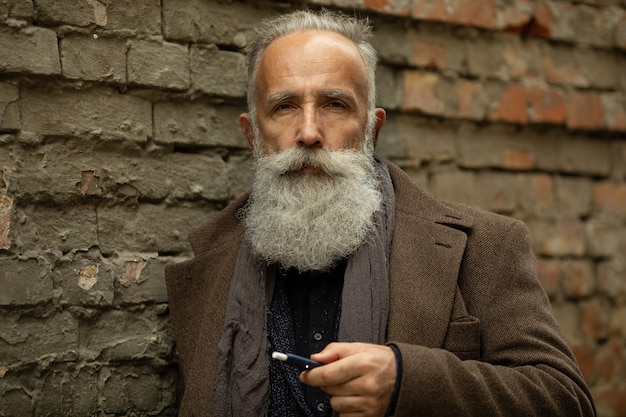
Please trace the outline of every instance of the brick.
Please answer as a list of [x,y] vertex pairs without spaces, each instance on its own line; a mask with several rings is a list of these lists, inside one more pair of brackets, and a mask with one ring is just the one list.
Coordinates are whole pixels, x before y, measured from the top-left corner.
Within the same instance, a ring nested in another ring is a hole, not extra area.
[[535,85],[528,88],[527,92],[529,105],[528,113],[530,121],[534,122],[545,123],[561,124],[565,122],[567,118],[567,102],[565,94],[559,89],[545,86]]
[[392,110],[397,109],[400,105],[400,100],[399,96],[400,92],[398,87],[396,74],[392,68],[385,66],[379,66],[376,72],[376,105],[386,109],[387,110]]
[[100,26],[105,26],[108,20],[106,5],[99,1],[85,0],[74,1],[62,0],[36,0],[37,17],[39,22],[50,24],[65,24],[85,27],[94,24]]
[[455,2],[456,4],[456,22],[461,24],[479,27],[489,29],[494,29],[498,28],[498,23],[497,4],[496,0],[459,0]]
[[[209,219],[211,212],[206,207],[200,208],[182,206],[178,207],[168,207],[160,205],[150,205],[144,204],[134,208],[119,206],[99,209],[98,227],[100,248],[103,254],[110,255],[130,252],[143,253],[154,253],[158,251],[168,253],[187,253],[191,252],[186,236],[192,230],[198,227]],[[163,223],[162,219],[170,219]]]
[[403,95],[401,108],[404,110],[417,110],[426,114],[435,115],[441,115],[444,111],[443,104],[437,96],[436,86],[440,81],[439,75],[432,73],[425,73],[418,71],[405,71],[403,74]]
[[473,77],[482,78],[503,78],[503,74],[506,74],[505,51],[505,43],[500,41],[500,38],[493,39],[478,37],[467,44],[467,70]]
[[230,45],[242,48],[246,46],[251,36],[255,26],[260,20],[275,14],[265,8],[252,7],[234,2],[226,3],[215,0],[163,0],[163,15],[164,37],[169,40],[186,41],[224,45]]
[[520,207],[524,213],[538,218],[549,217],[558,211],[556,197],[557,188],[553,176],[546,174],[530,174],[526,175],[520,175],[517,193]]
[[626,387],[617,386],[612,384],[610,385],[605,385],[595,390],[593,394],[596,407],[598,411],[598,415],[617,416],[621,416],[626,415]]
[[481,120],[485,117],[485,113],[487,104],[487,100],[480,82],[460,80],[457,86],[458,96],[458,114],[460,117],[475,120]]
[[0,306],[36,305],[50,300],[54,298],[52,280],[49,274],[49,267],[43,264],[41,266],[36,259],[21,260],[14,258],[0,258],[0,286],[3,290],[0,294]]
[[494,167],[516,170],[528,170],[536,167],[538,141],[535,135],[526,136],[516,131],[510,126],[499,125],[482,127],[469,125],[460,132],[458,143],[458,157],[460,166],[471,169]]
[[68,204],[67,206],[59,207],[32,206],[16,209],[16,215],[23,220],[14,226],[14,234],[20,238],[15,243],[15,247],[20,250],[26,252],[37,250],[42,252],[49,251],[67,252],[77,250],[87,250],[98,243],[97,234],[97,215],[94,207],[87,205]]
[[502,121],[512,123],[526,124],[528,120],[527,111],[527,99],[525,90],[521,85],[513,84],[504,88],[499,97],[494,100],[495,104],[489,114],[489,120]]
[[611,173],[611,177],[617,181],[626,180],[626,141],[615,141],[610,144],[611,166],[612,166]]
[[529,0],[517,1],[512,4],[506,5],[502,14],[503,24],[503,30],[507,32],[511,32],[516,34],[520,34],[525,32],[529,26],[531,24],[534,12],[534,2]]
[[102,88],[96,88],[82,91],[74,90],[50,91],[42,89],[28,88],[22,92],[22,117],[23,129],[43,135],[78,137],[89,137],[105,139],[127,139],[139,142],[146,142],[148,136],[152,135],[152,117],[151,106],[149,102],[137,97]]
[[600,379],[608,382],[619,381],[623,380],[623,376],[625,368],[625,359],[622,344],[615,341],[610,341],[610,342],[600,347],[597,356],[597,362],[598,374],[602,377]]
[[63,74],[66,78],[121,83],[126,83],[126,41],[121,39],[100,37],[95,38],[91,36],[66,36],[61,41],[60,45]]
[[247,65],[244,55],[239,53],[228,51],[222,51],[213,46],[206,47],[196,46],[191,46],[191,81],[193,88],[211,95],[239,98],[245,97],[247,86]]
[[584,224],[578,221],[573,220],[569,221],[562,221],[555,223],[544,220],[529,220],[527,223],[530,233],[532,245],[534,252],[539,255],[552,256],[581,256],[585,254],[586,246]]
[[561,261],[557,259],[547,258],[540,258],[537,260],[538,268],[538,273],[541,284],[543,288],[551,299],[555,298],[560,291],[560,283],[562,279],[563,271],[562,273]]
[[579,299],[588,297],[594,294],[596,286],[595,282],[596,280],[592,262],[588,260],[569,259],[563,263],[563,274],[562,285],[564,296],[571,299]]
[[159,373],[151,366],[134,365],[121,367],[104,367],[100,373],[100,384],[102,384],[102,391],[101,410],[108,415],[117,415],[124,414],[128,410],[133,410],[140,415],[172,415],[177,414],[170,408],[175,407],[176,401],[175,396],[167,394],[175,392],[175,383],[171,374],[164,372]]
[[477,193],[478,201],[478,205],[494,212],[501,213],[511,213],[516,209],[518,204],[519,184],[517,176],[509,173],[502,173],[490,172],[489,174],[482,172],[478,172],[475,178],[475,187],[474,191]]
[[0,250],[5,250],[10,248],[12,243],[11,240],[11,217],[13,209],[13,200],[10,196],[0,193]]
[[610,332],[613,337],[622,337],[626,336],[626,306],[622,306],[620,307],[616,307],[613,311],[611,323]]
[[431,174],[430,179],[430,191],[439,199],[459,202],[474,206],[480,206],[480,196],[474,191],[478,189],[476,183],[477,182],[475,173],[467,171],[442,170]]
[[55,415],[75,416],[82,415],[97,415],[98,405],[94,399],[98,398],[98,371],[101,364],[90,364],[79,367],[68,365],[56,367],[41,375],[32,377],[41,380],[41,396],[36,402],[35,415],[50,415],[50,410],[54,410]]
[[439,0],[424,0],[422,1],[417,1],[413,2],[413,6],[411,12],[411,16],[417,19],[441,21],[446,22],[455,22],[455,11],[456,1],[452,2],[446,2]]
[[417,165],[421,165],[425,162],[440,162],[449,161],[455,159],[457,155],[457,133],[453,126],[442,125],[436,122],[421,119],[407,115],[402,115],[395,118],[393,127],[395,131],[394,134],[398,140],[405,144],[406,148],[406,157]]
[[533,35],[543,37],[550,37],[552,31],[552,27],[554,18],[551,10],[546,2],[541,2],[536,5],[533,18],[531,22],[530,30],[529,32]]
[[0,317],[0,362],[8,364],[40,364],[44,361],[61,361],[66,357],[76,356],[78,349],[78,322],[68,311],[61,311],[46,317],[30,317],[26,316],[20,317],[18,313],[12,314],[4,312]]
[[81,353],[86,360],[99,360],[107,362],[128,361],[135,361],[143,359],[163,359],[172,353],[173,342],[166,315],[160,313],[165,309],[157,305],[149,307],[139,312],[127,311],[114,309],[101,312],[95,320],[87,326],[81,326],[80,332],[81,336],[80,343]]
[[[253,182],[254,174],[250,161],[250,155],[246,154],[247,155],[232,155],[229,157],[229,161],[227,169],[227,177],[229,181],[229,199],[237,197],[250,190]],[[382,148],[379,143],[378,152],[384,152],[392,146]]]
[[19,31],[0,30],[0,51],[2,51],[2,59],[0,62],[0,72],[18,73],[20,72],[49,75],[50,74],[61,74],[61,68],[58,47],[57,36],[54,31],[47,29],[35,27],[28,27]]
[[588,385],[590,385],[595,372],[596,366],[593,346],[588,343],[583,344],[578,344],[571,347],[573,353],[578,363],[581,372],[584,378]]
[[106,0],[102,2],[106,7],[107,22],[105,28],[108,30],[116,30],[121,31],[126,30],[130,30],[134,33],[145,34],[161,35],[161,5],[159,0]]
[[[363,5],[366,9],[373,10],[379,13],[381,13],[399,16],[405,16],[409,15],[410,6],[412,2],[409,0],[363,0]],[[343,1],[339,0],[337,2],[337,6],[342,6]]]
[[0,4],[0,19],[4,20],[8,18],[29,19],[33,17],[34,11],[32,0],[12,0],[11,2],[5,1]]
[[555,179],[556,200],[559,212],[565,217],[574,218],[584,218],[588,217],[591,211],[592,195],[592,186],[590,178],[578,177],[560,176]]
[[245,112],[243,108],[233,107],[221,105],[217,106],[199,102],[164,102],[155,104],[154,109],[155,139],[157,143],[196,147],[213,146],[223,146],[231,148],[247,148],[247,143],[242,135],[238,121],[240,113]]
[[[514,79],[518,79],[527,77],[532,78],[537,78],[540,72],[539,67],[538,58],[540,54],[537,44],[529,41],[523,41],[516,37],[508,37],[503,45],[501,54],[504,66],[510,77]],[[501,65],[495,68],[501,72],[505,72],[500,69]],[[493,74],[497,76],[499,74]]]
[[409,63],[416,66],[432,70],[442,70],[446,68],[446,61],[447,55],[445,46],[439,43],[420,41],[422,40],[416,40],[412,46],[412,51],[409,57]]
[[575,48],[574,58],[581,72],[585,77],[588,82],[587,85],[592,88],[603,90],[613,90],[619,87],[619,76],[621,71],[618,56],[612,51],[605,51],[588,48]]
[[567,2],[555,1],[548,2],[554,18],[551,30],[550,38],[555,40],[573,42],[600,47],[612,47],[614,43],[615,17],[615,13],[608,8],[601,8],[584,5],[578,5]]
[[173,259],[165,258],[147,254],[131,256],[131,254],[126,254],[121,257],[122,264],[117,269],[116,301],[123,305],[149,303],[163,303],[167,302],[167,292],[165,284],[164,271],[165,263],[181,262],[181,258]]
[[626,13],[622,12],[620,17],[616,24],[615,35],[615,43],[616,47],[622,50],[626,50]]
[[587,340],[600,340],[605,339],[608,333],[609,325],[609,310],[606,305],[596,300],[591,300],[581,304],[581,328]]
[[101,258],[99,254],[92,250],[86,253],[77,253],[69,259],[66,258],[56,263],[52,274],[56,286],[61,292],[60,301],[65,305],[73,305],[98,307],[111,306],[114,300],[114,278],[112,269],[109,262]]
[[626,132],[626,96],[619,94],[609,94],[602,94],[602,103],[605,110],[605,115],[606,119],[605,124],[608,129],[615,131]]
[[0,82],[0,131],[10,131],[19,130],[21,127],[21,121],[18,103],[19,96],[18,87],[13,84]]
[[187,47],[172,43],[165,42],[161,43],[148,41],[133,41],[130,46],[128,53],[127,70],[129,83],[134,84],[143,85],[182,90],[189,88],[190,84],[189,65],[189,55]]
[[543,45],[541,51],[541,71],[546,81],[551,84],[562,85],[570,85],[578,87],[589,87],[589,81],[583,73],[579,64],[575,59],[575,48],[568,46]]
[[[581,175],[589,175],[606,176],[610,173],[611,165],[611,159],[609,143],[586,138],[560,136],[555,140],[558,150],[552,155],[555,155],[556,169],[563,172],[570,173],[575,173]],[[549,167],[551,164],[547,161],[544,162],[543,157],[550,158],[550,155],[540,153],[537,154],[538,162],[538,166],[544,166]],[[545,150],[547,152],[549,148]]]
[[620,253],[620,250],[626,250],[626,241],[622,233],[617,233],[622,227],[623,223],[621,219],[605,214],[604,216],[600,215],[596,215],[588,220],[585,225],[588,245],[588,250],[591,255],[597,257],[605,257],[610,258]]
[[626,214],[626,184],[605,182],[595,184],[593,197],[594,207],[598,210],[619,214]]
[[580,310],[577,303],[571,302],[552,302],[552,312],[559,325],[567,343],[572,346],[588,343],[584,338],[582,333],[580,319]]

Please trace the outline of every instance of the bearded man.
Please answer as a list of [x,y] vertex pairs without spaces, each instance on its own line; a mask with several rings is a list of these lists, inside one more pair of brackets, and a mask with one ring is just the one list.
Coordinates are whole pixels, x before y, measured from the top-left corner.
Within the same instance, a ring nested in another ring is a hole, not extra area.
[[[437,201],[414,184],[399,168],[374,154],[375,143],[386,116],[384,110],[375,107],[375,69],[378,58],[370,43],[371,27],[365,22],[337,13],[298,11],[262,23],[248,49],[249,67],[248,113],[240,115],[240,126],[255,156],[255,180],[250,193],[239,198],[208,223],[190,235],[195,259],[166,268],[171,316],[180,359],[182,387],[180,416],[394,416],[590,416],[596,414],[589,391],[550,311],[550,304],[540,285],[525,226],[519,221],[458,204]],[[318,361],[323,365],[305,372],[270,357],[273,351],[295,353]]]

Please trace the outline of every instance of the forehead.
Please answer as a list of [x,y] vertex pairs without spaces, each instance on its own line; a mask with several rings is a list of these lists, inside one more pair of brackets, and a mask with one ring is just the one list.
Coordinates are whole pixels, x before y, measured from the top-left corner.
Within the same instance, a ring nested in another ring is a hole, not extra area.
[[352,41],[337,33],[325,31],[315,31],[311,30],[295,32],[277,39],[268,46],[262,56],[256,76],[259,94],[271,94],[285,88],[324,83],[326,88],[340,86],[353,89],[356,94],[364,93],[367,83],[365,64],[356,46]]

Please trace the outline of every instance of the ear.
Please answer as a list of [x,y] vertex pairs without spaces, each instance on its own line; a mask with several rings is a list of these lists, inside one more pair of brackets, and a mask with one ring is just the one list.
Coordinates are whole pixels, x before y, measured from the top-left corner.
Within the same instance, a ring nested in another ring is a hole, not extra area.
[[254,145],[254,135],[251,122],[250,117],[248,113],[242,113],[239,117],[239,122],[241,130],[243,134],[247,141],[249,149],[253,151]]
[[386,113],[384,109],[380,108],[375,108],[376,119],[373,131],[373,140],[374,146],[377,144],[378,136],[380,130],[384,124],[386,120]]

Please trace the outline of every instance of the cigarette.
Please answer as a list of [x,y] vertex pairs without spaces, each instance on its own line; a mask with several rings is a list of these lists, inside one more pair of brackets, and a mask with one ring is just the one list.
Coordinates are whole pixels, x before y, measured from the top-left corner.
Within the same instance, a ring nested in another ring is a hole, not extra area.
[[309,370],[323,365],[322,363],[294,354],[287,354],[276,351],[272,353],[272,358],[278,360],[282,361],[288,364],[299,368],[303,370]]

